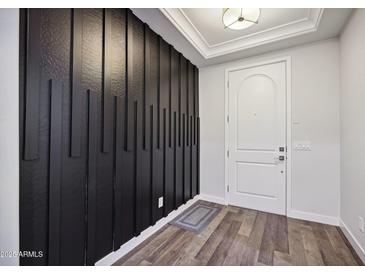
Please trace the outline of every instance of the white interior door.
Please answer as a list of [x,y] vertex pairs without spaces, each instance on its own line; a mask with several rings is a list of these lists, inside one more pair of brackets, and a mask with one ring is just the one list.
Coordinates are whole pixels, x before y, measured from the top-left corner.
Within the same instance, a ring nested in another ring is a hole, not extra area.
[[229,204],[285,215],[286,205],[286,77],[286,62],[279,62],[230,72],[228,76],[229,86],[229,120],[228,125],[229,131],[228,150],[228,179],[229,183],[228,196]]

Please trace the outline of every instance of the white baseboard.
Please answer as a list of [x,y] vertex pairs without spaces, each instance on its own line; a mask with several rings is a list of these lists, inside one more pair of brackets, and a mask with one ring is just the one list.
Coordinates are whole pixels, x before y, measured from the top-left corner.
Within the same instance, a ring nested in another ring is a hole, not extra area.
[[191,199],[185,204],[181,206],[177,209],[173,211],[167,216],[161,219],[154,225],[146,229],[138,236],[133,238],[126,243],[122,245],[119,249],[115,251],[110,253],[106,256],[95,263],[96,266],[108,266],[113,264],[119,259],[125,255],[144,241],[160,229],[165,225],[175,218],[186,209],[199,199],[200,194]]
[[224,198],[216,196],[207,195],[203,194],[200,194],[199,197],[199,199],[204,200],[210,202],[216,203],[218,204],[227,205],[227,203]]
[[[339,224],[339,218],[331,216],[317,214],[315,213],[306,212],[292,209],[288,211],[287,216],[292,218],[310,221],[322,223],[332,225],[338,226]],[[228,205],[228,203],[225,199],[221,197],[203,194],[199,194],[199,199],[224,205]]]
[[299,219],[321,223],[338,226],[339,224],[339,218],[331,216],[317,214],[315,213],[306,212],[292,209],[288,211],[287,216],[292,218]]
[[341,229],[348,240],[364,264],[365,264],[365,250],[360,244],[351,232],[350,230],[342,220],[340,220],[340,224]]

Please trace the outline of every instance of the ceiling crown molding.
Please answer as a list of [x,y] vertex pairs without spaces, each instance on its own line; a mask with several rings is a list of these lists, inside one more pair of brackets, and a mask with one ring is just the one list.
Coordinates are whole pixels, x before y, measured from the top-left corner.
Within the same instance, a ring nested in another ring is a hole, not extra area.
[[220,43],[213,44],[209,44],[204,37],[194,25],[181,8],[161,8],[160,10],[168,19],[184,36],[196,49],[205,59],[211,58],[235,52],[270,43],[301,35],[317,31],[323,13],[323,9],[319,8],[308,9],[308,13],[306,17],[299,20],[293,21],[258,32],[253,33]]

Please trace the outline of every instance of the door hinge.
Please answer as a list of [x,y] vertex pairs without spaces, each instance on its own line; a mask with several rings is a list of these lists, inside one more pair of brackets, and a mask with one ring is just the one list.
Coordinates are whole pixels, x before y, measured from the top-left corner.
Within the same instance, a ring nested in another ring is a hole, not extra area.
[[229,189],[229,185],[227,185],[227,192],[229,192],[230,188]]
[[229,159],[229,150],[227,150],[227,156]]
[[229,124],[229,115],[227,115],[227,121]]
[[229,81],[227,81],[227,88],[229,88]]

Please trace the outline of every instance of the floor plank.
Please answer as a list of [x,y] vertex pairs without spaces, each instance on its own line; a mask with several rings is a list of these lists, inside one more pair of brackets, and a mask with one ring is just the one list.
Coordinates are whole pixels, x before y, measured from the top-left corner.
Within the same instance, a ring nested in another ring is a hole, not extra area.
[[310,226],[303,225],[301,226],[303,242],[305,253],[306,260],[309,266],[310,265],[324,265],[321,254],[319,248],[317,244],[317,241],[312,229]]
[[259,251],[258,262],[267,265],[273,265],[273,260],[275,245],[277,234],[278,219],[277,215],[273,214],[268,214],[263,236],[260,247]]
[[345,265],[345,264],[342,259],[338,257],[332,245],[324,228],[323,224],[316,223],[312,223],[311,225],[318,244],[321,256],[323,261],[325,265],[334,266]]
[[289,255],[290,253],[292,264],[302,266],[307,265],[307,264],[302,236],[301,233],[301,222],[295,219],[289,218],[288,221],[288,235],[289,251]]
[[256,219],[249,237],[247,244],[245,248],[245,252],[241,262],[241,265],[254,265],[257,261],[258,256],[261,243],[265,228],[267,217],[267,213],[261,212],[259,212]]
[[238,221],[233,221],[230,226],[220,243],[215,250],[208,262],[207,265],[222,265],[226,257],[235,237],[236,236],[239,229],[241,223],[237,222]]
[[195,258],[203,262],[208,262],[213,253],[223,238],[225,234],[229,228],[233,220],[234,214],[236,214],[232,212],[228,212],[216,229],[209,238],[204,244],[199,251]]

